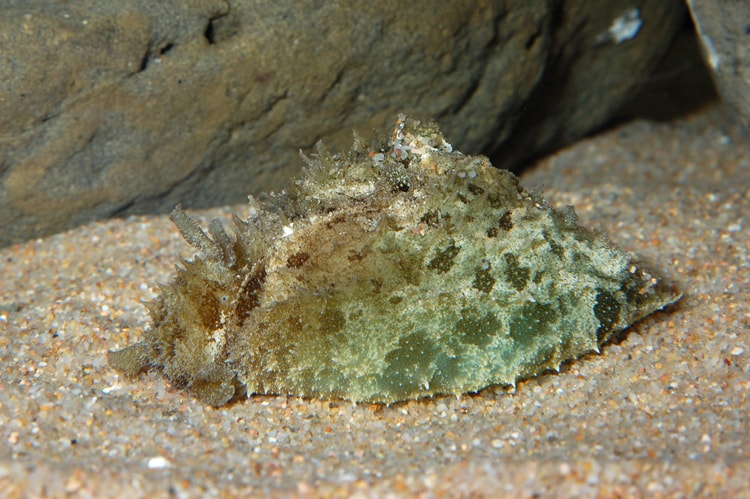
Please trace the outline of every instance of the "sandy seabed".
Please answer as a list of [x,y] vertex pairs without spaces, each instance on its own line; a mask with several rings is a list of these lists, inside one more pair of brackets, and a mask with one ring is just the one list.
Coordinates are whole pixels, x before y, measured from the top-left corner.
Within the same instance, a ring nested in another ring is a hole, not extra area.
[[[608,232],[615,243],[638,254],[673,281],[686,296],[676,305],[633,326],[623,341],[563,367],[561,373],[521,382],[515,392],[496,387],[461,397],[440,397],[387,406],[281,397],[256,397],[215,410],[170,387],[156,371],[128,380],[107,366],[106,351],[135,342],[149,321],[141,301],[155,298],[159,283],[168,282],[175,263],[194,254],[164,215],[97,222],[62,234],[0,249],[0,495],[7,497],[48,496],[232,496],[238,494],[356,496],[458,496],[479,495],[517,497],[750,497],[750,140],[715,107],[673,123],[633,122],[581,142],[544,160],[522,177],[526,186],[539,186],[553,206],[574,205],[583,224]],[[203,223],[246,208],[237,206],[196,212]]]

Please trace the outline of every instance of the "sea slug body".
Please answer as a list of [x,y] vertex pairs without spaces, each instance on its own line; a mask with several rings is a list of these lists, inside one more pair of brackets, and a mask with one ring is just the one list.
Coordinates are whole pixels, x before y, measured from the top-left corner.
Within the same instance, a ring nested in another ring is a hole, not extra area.
[[246,394],[283,394],[387,403],[433,395],[471,393],[493,384],[514,385],[517,380],[559,369],[560,363],[593,351],[633,322],[679,299],[679,293],[601,235],[578,225],[573,209],[558,211],[522,187],[514,174],[493,167],[485,157],[455,153],[435,125],[401,117],[389,137],[369,143],[357,136],[349,154],[332,155],[321,144],[301,177],[288,192],[260,201],[248,221],[235,217],[234,236],[227,235],[218,219],[209,224],[208,234],[178,206],[170,216],[188,242],[201,252],[193,261],[184,262],[174,279],[148,307],[153,323],[140,342],[109,354],[110,365],[131,376],[149,368],[160,369],[172,384],[217,407]]

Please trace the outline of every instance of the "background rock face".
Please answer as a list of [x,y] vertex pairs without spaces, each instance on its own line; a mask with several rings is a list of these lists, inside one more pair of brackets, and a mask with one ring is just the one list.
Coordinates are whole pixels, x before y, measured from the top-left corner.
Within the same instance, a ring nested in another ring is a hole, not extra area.
[[539,0],[420,2],[364,2],[171,0],[69,1],[65,3],[40,3],[4,1],[0,34],[0,245],[59,231],[96,218],[171,209],[179,201],[192,208],[234,202],[254,192],[282,188],[301,166],[296,153],[323,138],[332,150],[345,150],[354,128],[365,134],[385,126],[399,112],[438,120],[446,136],[461,150],[496,152],[506,167],[573,139],[603,123],[634,90],[666,50],[685,10],[680,0],[590,2]]
[[750,124],[750,3],[724,0],[688,0],[687,2],[701,43],[706,64],[711,71],[719,91],[724,100],[739,113],[746,125]]

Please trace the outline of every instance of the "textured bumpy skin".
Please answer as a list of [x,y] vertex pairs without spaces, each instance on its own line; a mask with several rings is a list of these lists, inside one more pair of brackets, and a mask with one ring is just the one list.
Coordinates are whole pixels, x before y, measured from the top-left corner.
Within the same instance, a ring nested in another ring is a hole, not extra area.
[[578,226],[572,209],[557,211],[523,188],[511,173],[494,168],[485,157],[455,153],[435,126],[400,117],[391,136],[371,145],[357,137],[349,155],[332,155],[321,147],[291,191],[258,204],[247,222],[235,217],[235,237],[227,236],[218,220],[210,223],[208,235],[177,206],[171,217],[188,242],[201,251],[148,308],[154,323],[141,342],[110,354],[110,364],[129,375],[148,368],[159,368],[170,381],[210,404],[219,405],[244,394],[287,394],[390,403],[437,394],[457,394],[476,391],[493,384],[514,384],[517,380],[560,368],[560,363],[594,350],[634,321],[679,299],[679,294],[611,244],[605,236]]

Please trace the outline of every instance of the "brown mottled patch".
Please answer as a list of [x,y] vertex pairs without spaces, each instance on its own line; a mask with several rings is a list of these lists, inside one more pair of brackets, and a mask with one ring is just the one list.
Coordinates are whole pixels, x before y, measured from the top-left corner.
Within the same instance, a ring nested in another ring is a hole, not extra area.
[[289,256],[286,263],[288,268],[300,269],[309,259],[310,257],[309,253],[303,252],[298,252],[293,254]]
[[474,195],[479,196],[485,193],[485,190],[476,184],[470,183],[467,185],[467,189]]
[[365,255],[360,252],[354,252],[349,255],[348,255],[347,259],[351,262],[361,262],[365,257]]
[[347,216],[344,214],[339,214],[337,215],[326,222],[326,227],[329,229],[333,228],[336,224],[339,224],[344,222],[347,220]]
[[498,223],[498,227],[503,230],[509,231],[513,228],[512,215],[511,211],[506,211],[501,217]]

